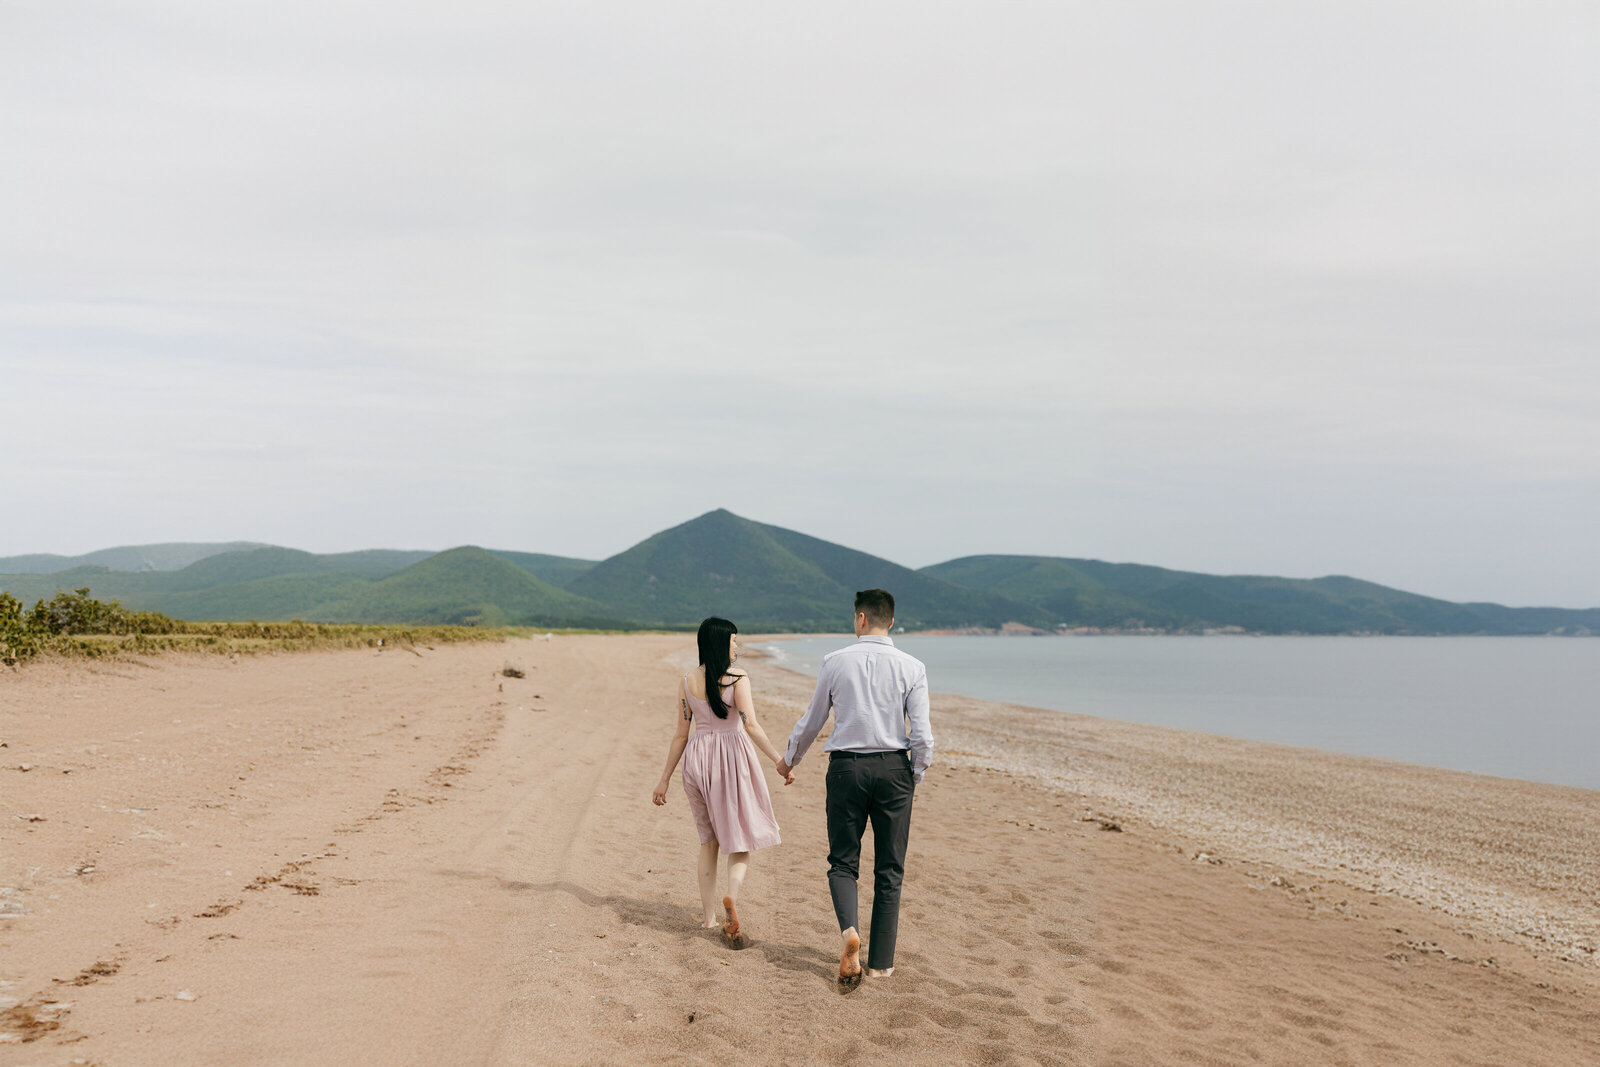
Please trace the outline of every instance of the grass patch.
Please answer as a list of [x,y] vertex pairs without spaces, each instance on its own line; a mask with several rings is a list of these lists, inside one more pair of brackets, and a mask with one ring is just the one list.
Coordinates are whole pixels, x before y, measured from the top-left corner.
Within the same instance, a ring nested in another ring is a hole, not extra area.
[[497,641],[533,634],[532,628],[438,625],[327,624],[300,622],[192,622],[150,612],[129,612],[117,602],[93,600],[87,587],[40,601],[29,611],[8,594],[0,594],[0,664],[13,667],[43,655],[85,658],[156,654],[174,651],[233,655],[318,649],[395,648],[410,649],[468,642]]
[[48,642],[41,652],[79,658],[96,658],[126,654],[156,654],[173,651],[229,654],[311,650],[395,647],[408,649],[466,642],[497,641],[529,635],[526,629],[459,626],[397,626],[277,623],[273,624],[188,622],[183,632],[117,635],[61,635]]

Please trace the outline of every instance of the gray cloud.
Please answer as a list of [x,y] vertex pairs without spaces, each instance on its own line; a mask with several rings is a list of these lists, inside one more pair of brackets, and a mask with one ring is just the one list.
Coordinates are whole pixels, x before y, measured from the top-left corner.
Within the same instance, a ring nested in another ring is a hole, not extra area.
[[730,4],[171,4],[0,4],[0,196],[19,209],[0,216],[0,445],[13,457],[0,552],[80,550],[133,540],[253,537],[315,548],[478,542],[596,556],[718,504],[917,564],[976,551],[1038,551],[1227,571],[1348,572],[1452,598],[1600,605],[1597,323],[1600,18],[1591,5],[821,4],[785,11]]

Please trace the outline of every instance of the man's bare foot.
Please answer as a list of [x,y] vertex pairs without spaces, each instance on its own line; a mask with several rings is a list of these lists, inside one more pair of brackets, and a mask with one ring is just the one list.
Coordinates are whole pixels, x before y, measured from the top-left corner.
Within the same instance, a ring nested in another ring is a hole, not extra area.
[[726,913],[726,921],[723,925],[723,937],[731,943],[740,940],[741,926],[737,915],[733,898],[729,896],[724,896],[723,903]]
[[869,968],[866,972],[866,976],[872,978],[884,978],[892,975],[894,969],[892,966],[888,968],[878,969]]
[[861,983],[862,973],[859,958],[861,941],[858,934],[852,930],[846,934],[840,964],[838,983],[845,990],[853,989]]

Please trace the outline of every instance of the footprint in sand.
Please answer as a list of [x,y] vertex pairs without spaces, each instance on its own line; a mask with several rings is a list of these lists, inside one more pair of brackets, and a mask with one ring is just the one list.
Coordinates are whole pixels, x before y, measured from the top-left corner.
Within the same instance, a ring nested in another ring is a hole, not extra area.
[[954,1009],[930,1007],[924,1013],[927,1019],[946,1030],[959,1030],[966,1026],[971,1019],[965,1012]]

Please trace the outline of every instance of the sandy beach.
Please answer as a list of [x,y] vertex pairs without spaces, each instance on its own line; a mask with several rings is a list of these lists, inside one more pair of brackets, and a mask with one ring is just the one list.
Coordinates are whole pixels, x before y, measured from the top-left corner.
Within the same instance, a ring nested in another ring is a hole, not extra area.
[[[936,695],[937,762],[916,794],[896,974],[844,996],[836,990],[837,936],[827,893],[820,750],[785,789],[767,772],[785,843],[754,857],[740,910],[751,939],[738,951],[697,927],[693,824],[676,779],[667,808],[649,804],[673,727],[673,683],[693,655],[688,635],[633,635],[228,658],[175,655],[112,662],[44,661],[0,679],[0,1064],[914,1063],[1055,1064],[1584,1064],[1600,1063],[1600,794]],[[786,736],[811,688],[809,679],[747,659],[763,720],[774,741]]]

